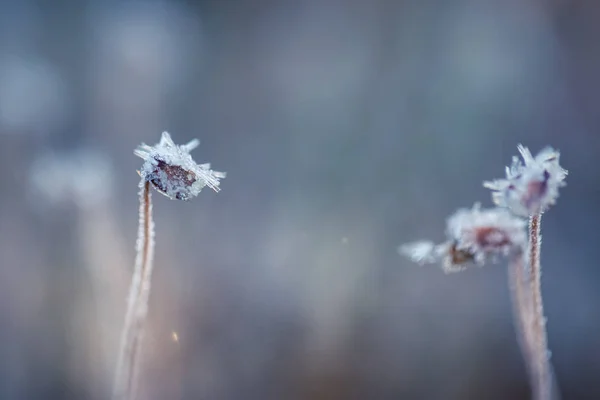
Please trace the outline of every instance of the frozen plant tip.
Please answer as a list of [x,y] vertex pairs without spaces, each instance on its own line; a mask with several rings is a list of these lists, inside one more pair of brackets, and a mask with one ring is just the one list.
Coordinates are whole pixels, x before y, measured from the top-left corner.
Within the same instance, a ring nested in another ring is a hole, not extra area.
[[144,163],[140,171],[142,179],[151,183],[157,191],[171,199],[187,200],[198,195],[206,185],[218,193],[221,178],[225,178],[226,173],[210,170],[210,163],[198,164],[192,159],[190,152],[199,145],[199,141],[195,139],[184,145],[176,145],[167,131],[163,132],[159,143],[153,146],[141,144],[133,153],[143,159]]
[[552,368],[550,364],[541,287],[541,265],[540,261],[541,245],[541,216],[551,206],[555,204],[559,194],[559,188],[565,185],[565,179],[568,172],[559,165],[559,152],[549,147],[544,149],[535,158],[526,147],[519,145],[518,149],[524,161],[513,156],[512,166],[506,168],[506,179],[484,182],[484,186],[493,190],[492,197],[497,205],[508,208],[514,214],[529,218],[529,236],[526,267],[524,272],[518,271],[514,275],[518,281],[512,284],[518,289],[520,285],[529,285],[528,290],[521,289],[514,291],[519,314],[520,324],[523,328],[525,353],[532,378],[532,385],[535,399],[549,399],[557,393],[553,389]]
[[556,203],[559,193],[559,188],[565,185],[564,181],[568,172],[559,165],[559,152],[549,147],[542,150],[537,156],[533,157],[529,149],[519,144],[518,149],[522,157],[522,162],[518,157],[514,156],[510,167],[506,167],[506,178],[484,182],[485,187],[491,189],[494,203],[499,206],[508,208],[516,215],[526,217],[543,213],[552,205]]
[[[441,263],[445,273],[460,271],[474,265],[481,266],[502,256],[508,259],[509,286],[513,305],[518,338],[530,375],[534,400],[550,400],[559,398],[557,384],[553,376],[549,355],[541,287],[541,266],[540,262],[541,240],[541,215],[555,204],[568,172],[559,165],[559,152],[549,147],[543,149],[535,158],[525,146],[517,145],[522,158],[513,157],[512,165],[506,168],[506,178],[484,182],[484,186],[492,190],[493,201],[499,207],[483,211],[477,204],[471,209],[460,209],[448,219],[446,232],[447,242],[437,245],[427,240],[404,245],[399,248],[400,253],[420,264]],[[528,235],[526,229],[527,223],[524,218],[529,218]]]
[[500,256],[508,256],[512,252],[519,253],[523,251],[527,242],[526,225],[525,221],[500,208],[482,209],[479,204],[475,204],[471,209],[460,209],[448,218],[446,230],[447,241],[437,245],[427,241],[421,241],[404,245],[399,248],[400,253],[421,265],[431,263],[440,263],[445,272],[456,272],[461,271],[472,265],[482,266],[488,261],[494,261]]
[[200,144],[198,140],[193,140],[185,145],[176,145],[167,132],[163,132],[160,142],[156,146],[140,145],[133,153],[142,158],[144,162],[140,172],[141,180],[139,185],[140,189],[139,223],[135,262],[132,280],[130,287],[125,319],[117,361],[113,391],[113,400],[134,400],[138,398],[138,384],[143,354],[143,339],[148,308],[152,278],[154,246],[154,229],[152,200],[150,186],[171,199],[188,200],[198,195],[203,187],[207,186],[219,192],[220,179],[225,177],[225,173],[212,171],[209,164],[197,165],[188,153]]

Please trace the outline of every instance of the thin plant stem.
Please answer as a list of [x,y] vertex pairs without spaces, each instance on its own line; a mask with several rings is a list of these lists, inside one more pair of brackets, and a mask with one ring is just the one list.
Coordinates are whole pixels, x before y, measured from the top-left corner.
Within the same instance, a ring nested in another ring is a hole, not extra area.
[[529,267],[531,306],[531,344],[533,356],[533,365],[532,369],[535,375],[533,384],[534,398],[540,400],[550,400],[552,395],[552,369],[550,363],[547,343],[546,322],[544,315],[543,303],[541,289],[541,268],[540,259],[541,237],[541,214],[530,216],[529,225]]
[[125,321],[121,337],[120,349],[118,355],[117,365],[113,391],[113,400],[135,400],[137,384],[136,380],[139,373],[139,364],[143,331],[147,314],[152,270],[154,247],[154,224],[152,216],[152,205],[150,189],[150,183],[143,179],[140,183],[140,199],[138,235],[136,247],[136,256],[133,276],[129,292]]
[[523,251],[519,251],[512,256],[509,262],[508,269],[508,280],[511,297],[512,302],[518,341],[531,379],[535,379],[535,374],[533,367],[532,332],[531,325],[532,307],[529,283],[529,273],[526,261],[526,256]]

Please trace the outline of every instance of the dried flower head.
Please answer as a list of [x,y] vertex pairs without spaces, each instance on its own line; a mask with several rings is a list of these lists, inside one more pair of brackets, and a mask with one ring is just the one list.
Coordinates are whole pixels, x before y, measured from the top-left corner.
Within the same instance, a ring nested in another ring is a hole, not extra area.
[[163,132],[159,143],[154,146],[149,146],[142,143],[133,153],[144,160],[140,173],[144,181],[149,181],[154,187],[158,191],[171,199],[187,200],[198,195],[206,185],[216,192],[220,190],[219,186],[221,178],[225,178],[226,173],[210,170],[210,164],[196,164],[189,153],[200,144],[197,138],[184,145],[175,145],[168,132]]
[[549,147],[543,150],[534,158],[528,148],[518,144],[518,149],[524,161],[515,156],[510,167],[506,167],[506,178],[497,180],[484,182],[484,187],[493,190],[492,198],[496,205],[510,209],[514,214],[525,217],[542,213],[555,203],[559,194],[559,188],[565,185],[565,179],[568,172],[559,165],[559,152]]
[[399,248],[400,253],[407,256],[413,261],[421,264],[436,263],[440,262],[445,272],[455,272],[463,270],[472,265],[483,266],[487,260],[495,261],[499,256],[506,256],[512,252],[522,251],[527,242],[527,238],[525,229],[526,225],[525,221],[500,208],[482,209],[479,204],[475,204],[471,209],[460,209],[448,218],[446,232],[448,241],[437,245],[427,241],[421,241],[404,245]]

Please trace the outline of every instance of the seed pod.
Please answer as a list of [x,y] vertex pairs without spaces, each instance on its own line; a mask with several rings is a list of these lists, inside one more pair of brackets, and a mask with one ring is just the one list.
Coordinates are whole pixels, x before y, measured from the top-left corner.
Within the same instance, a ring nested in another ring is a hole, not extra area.
[[195,139],[184,145],[175,145],[168,132],[163,132],[159,143],[152,147],[142,143],[133,153],[143,159],[144,163],[139,173],[145,181],[150,182],[157,191],[171,199],[188,200],[198,195],[206,185],[218,193],[221,178],[225,178],[226,173],[210,170],[210,164],[197,164],[188,153],[199,145],[199,141]]

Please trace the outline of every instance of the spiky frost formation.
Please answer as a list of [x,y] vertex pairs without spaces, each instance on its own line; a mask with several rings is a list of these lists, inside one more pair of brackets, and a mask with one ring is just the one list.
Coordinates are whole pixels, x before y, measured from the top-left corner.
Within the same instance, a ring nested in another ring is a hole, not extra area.
[[226,173],[210,170],[210,164],[198,164],[194,161],[189,153],[200,144],[197,138],[184,145],[175,145],[168,132],[163,132],[159,143],[151,147],[142,143],[133,153],[144,160],[140,173],[143,179],[150,182],[157,191],[172,199],[187,200],[198,195],[206,185],[218,193],[221,178],[225,178]]
[[562,168],[559,163],[559,152],[549,147],[542,150],[537,156],[533,157],[529,149],[519,144],[518,149],[523,161],[514,156],[510,167],[506,167],[506,178],[484,182],[484,187],[491,189],[494,203],[499,206],[508,208],[516,215],[527,217],[545,212],[551,205],[555,204],[559,194],[559,188],[565,185],[565,181],[568,171]]
[[503,209],[498,208],[488,209],[481,209],[480,204],[476,204],[470,209],[460,209],[448,218],[446,231],[447,241],[437,245],[428,241],[420,241],[403,245],[399,248],[399,252],[419,264],[441,263],[445,273],[462,271],[471,265],[483,266],[489,260],[494,261],[500,256],[506,256],[513,252],[523,251],[527,243],[526,222]]

